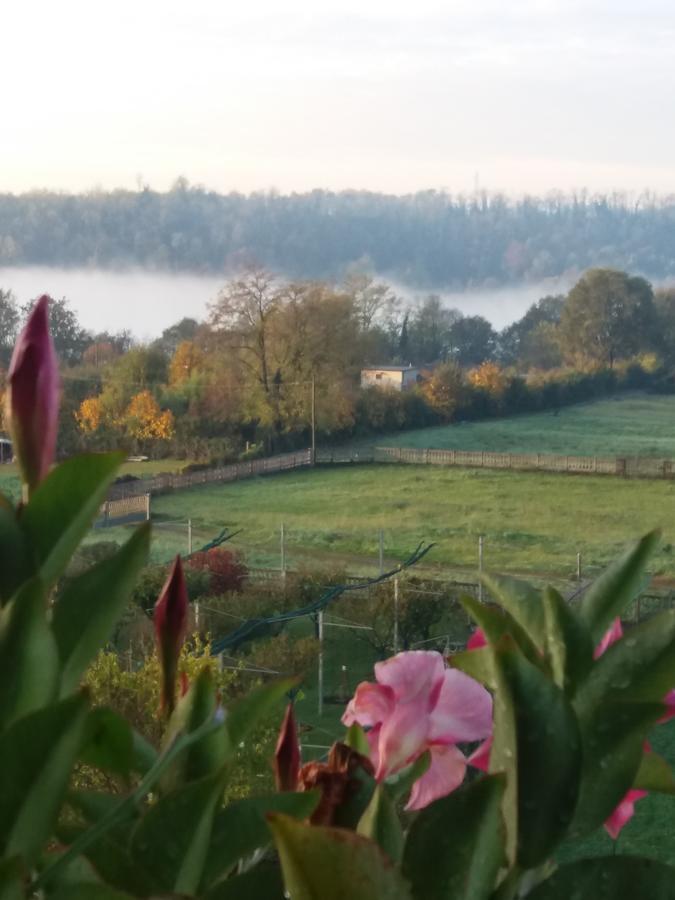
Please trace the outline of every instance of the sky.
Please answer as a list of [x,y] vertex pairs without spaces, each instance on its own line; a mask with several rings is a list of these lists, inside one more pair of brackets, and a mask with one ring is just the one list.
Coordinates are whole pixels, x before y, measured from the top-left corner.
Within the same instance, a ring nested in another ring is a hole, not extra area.
[[163,191],[179,176],[220,191],[340,189],[355,188],[400,193],[430,188],[469,192],[476,188],[517,193],[572,189],[675,192],[675,3],[666,0],[410,0],[62,0],[4,0],[1,19],[0,191],[20,192],[37,188],[79,191],[148,185]]

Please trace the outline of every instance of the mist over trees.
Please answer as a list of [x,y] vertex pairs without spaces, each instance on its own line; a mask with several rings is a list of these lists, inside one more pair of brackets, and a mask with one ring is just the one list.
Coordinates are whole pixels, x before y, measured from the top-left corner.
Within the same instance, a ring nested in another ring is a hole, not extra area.
[[[648,193],[638,197],[623,195],[559,194],[513,200],[483,192],[467,197],[432,190],[399,197],[362,191],[331,192],[318,190],[303,194],[280,195],[274,192],[220,195],[180,180],[165,194],[151,190],[102,192],[73,195],[44,192],[0,196],[0,266],[36,264],[85,267],[143,267],[178,271],[229,272],[254,264],[294,279],[342,280],[352,269],[369,270],[419,289],[495,286],[569,273],[579,274],[588,267],[620,268],[662,279],[675,275],[672,238],[675,221],[675,198],[660,199]],[[388,297],[362,295],[360,313],[365,321]]]

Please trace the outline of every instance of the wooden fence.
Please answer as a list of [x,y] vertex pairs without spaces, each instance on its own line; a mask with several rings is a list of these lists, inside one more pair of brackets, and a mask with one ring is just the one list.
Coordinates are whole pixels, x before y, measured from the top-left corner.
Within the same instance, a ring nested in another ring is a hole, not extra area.
[[160,494],[207,484],[229,482],[241,479],[308,466],[312,465],[312,453],[310,449],[237,463],[183,474],[164,473],[152,477],[114,484],[111,488],[109,494],[111,500],[135,497],[147,494]]
[[150,494],[146,493],[115,500],[106,500],[100,509],[98,518],[94,524],[96,528],[105,527],[150,519]]
[[317,454],[317,463],[384,462],[418,464],[526,471],[540,471],[556,473],[605,475],[640,478],[675,478],[675,460],[643,457],[621,457],[499,453],[488,451],[445,450],[375,447],[372,452],[353,453],[337,450],[322,451]]

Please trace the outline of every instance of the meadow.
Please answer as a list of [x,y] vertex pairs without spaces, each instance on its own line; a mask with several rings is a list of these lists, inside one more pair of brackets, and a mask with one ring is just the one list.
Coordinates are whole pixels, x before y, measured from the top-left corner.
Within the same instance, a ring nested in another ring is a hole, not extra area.
[[[169,559],[173,553],[187,551],[187,520],[192,519],[194,548],[215,536],[224,526],[240,531],[231,544],[242,551],[251,566],[280,566],[280,525],[284,523],[287,567],[313,563],[344,567],[357,572],[372,572],[378,563],[379,531],[383,531],[385,564],[403,561],[422,540],[436,545],[424,562],[426,567],[474,574],[476,568],[478,535],[484,535],[485,567],[492,570],[568,580],[574,576],[577,552],[582,554],[583,571],[590,574],[613,559],[627,542],[655,527],[663,528],[663,546],[655,560],[654,573],[666,579],[675,578],[675,482],[433,467],[364,464],[303,470],[217,486],[212,485],[153,498],[152,509],[156,538],[153,552],[157,561]],[[123,528],[98,529],[92,538],[122,540],[128,532]]]
[[675,457],[675,397],[640,393],[632,393],[562,408],[556,412],[548,412],[475,422],[468,422],[382,435],[375,439],[369,438],[349,445],[359,449],[375,445],[436,449],[489,450],[496,452],[535,453],[553,453],[583,455]]

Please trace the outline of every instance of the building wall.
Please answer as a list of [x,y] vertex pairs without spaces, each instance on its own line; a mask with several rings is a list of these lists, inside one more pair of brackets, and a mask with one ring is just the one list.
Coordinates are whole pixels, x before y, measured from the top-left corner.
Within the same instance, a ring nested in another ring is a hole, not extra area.
[[366,387],[375,386],[392,389],[400,391],[409,389],[417,383],[418,369],[390,370],[373,368],[361,370],[361,387]]

